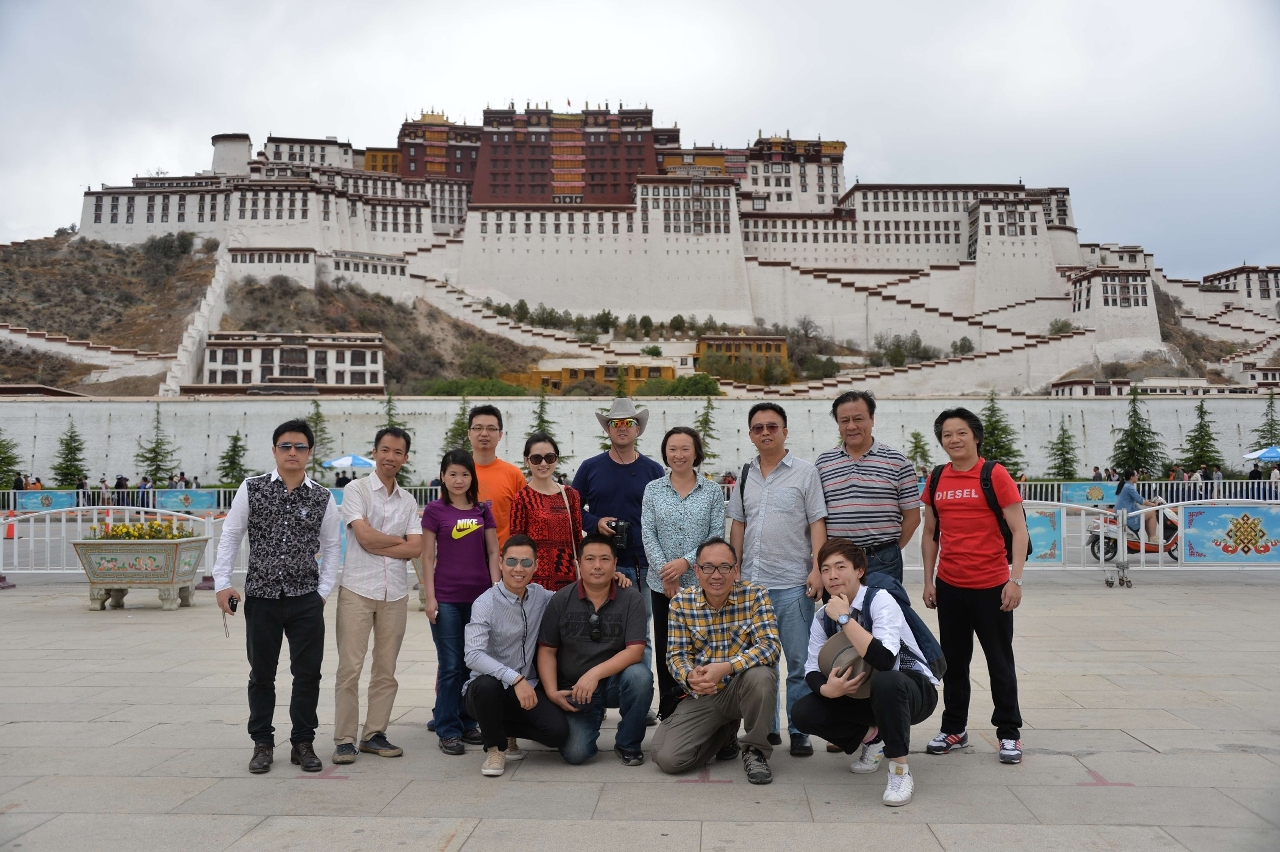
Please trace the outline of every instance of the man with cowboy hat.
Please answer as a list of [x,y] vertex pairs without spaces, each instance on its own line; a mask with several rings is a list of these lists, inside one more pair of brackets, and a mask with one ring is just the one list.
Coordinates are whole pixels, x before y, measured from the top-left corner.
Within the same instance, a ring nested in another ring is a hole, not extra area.
[[[588,534],[599,533],[614,538],[617,552],[617,571],[628,576],[638,588],[644,588],[647,563],[640,536],[643,494],[648,483],[665,475],[663,467],[637,450],[636,441],[644,432],[649,416],[648,409],[638,409],[631,398],[615,398],[609,412],[595,414],[610,440],[610,448],[605,452],[585,460],[577,470],[572,486],[582,497],[582,527]],[[643,595],[647,615],[651,618],[650,602],[647,595]],[[652,658],[647,646],[645,653],[646,664]]]

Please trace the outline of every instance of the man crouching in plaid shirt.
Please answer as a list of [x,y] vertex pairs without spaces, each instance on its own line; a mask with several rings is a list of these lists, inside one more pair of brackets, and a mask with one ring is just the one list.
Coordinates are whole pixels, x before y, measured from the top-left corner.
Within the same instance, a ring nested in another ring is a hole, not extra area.
[[[750,784],[769,784],[773,779],[767,760],[773,750],[767,738],[777,702],[780,639],[775,615],[765,589],[736,579],[737,553],[722,537],[704,541],[695,554],[695,567],[700,586],[685,589],[670,601],[667,662],[674,679],[688,690],[688,695],[661,724],[653,740],[654,760],[665,773],[676,773],[705,765],[713,759],[730,760],[740,755]],[[740,723],[745,727],[740,750],[736,734]]]

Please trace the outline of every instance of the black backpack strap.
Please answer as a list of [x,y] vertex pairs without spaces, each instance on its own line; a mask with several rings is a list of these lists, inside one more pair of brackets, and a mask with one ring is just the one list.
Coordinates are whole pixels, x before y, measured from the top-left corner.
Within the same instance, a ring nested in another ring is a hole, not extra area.
[[745,486],[749,472],[750,466],[750,462],[743,465],[740,477],[738,483],[739,498],[742,503],[744,518],[746,513],[745,500]]
[[940,529],[940,517],[936,510],[936,506],[933,502],[940,480],[941,475],[945,467],[945,464],[939,464],[933,469],[930,475],[927,486],[930,499],[929,506],[933,511],[935,519],[935,529],[933,535],[933,539],[935,542],[939,541]]
[[980,487],[983,495],[989,507],[996,516],[998,526],[1005,544],[1006,555],[1012,565],[1012,550],[1013,538],[1011,529],[995,494],[992,473],[998,462],[987,459],[983,464],[980,474]]

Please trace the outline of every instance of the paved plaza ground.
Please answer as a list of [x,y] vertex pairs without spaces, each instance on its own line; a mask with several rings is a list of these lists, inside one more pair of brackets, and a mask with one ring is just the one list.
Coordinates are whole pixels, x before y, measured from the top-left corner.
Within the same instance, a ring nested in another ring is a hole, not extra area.
[[[89,612],[87,586],[19,577],[20,587],[0,594],[0,850],[392,849],[793,850],[824,847],[894,850],[1278,850],[1280,840],[1280,572],[1141,572],[1132,589],[1107,589],[1096,572],[1035,572],[1028,580],[1015,642],[1024,719],[1024,764],[1004,767],[996,759],[984,665],[975,659],[971,751],[940,757],[917,754],[937,729],[939,714],[912,732],[915,801],[901,809],[880,805],[886,775],[856,776],[847,771],[848,758],[823,751],[802,760],[777,752],[772,786],[750,787],[736,761],[683,777],[664,776],[652,762],[626,769],[611,755],[613,711],[600,740],[606,752],[584,767],[566,767],[553,752],[535,751],[497,780],[480,777],[481,751],[447,758],[426,726],[433,701],[435,655],[426,618],[413,612],[401,659],[400,691],[389,739],[407,750],[399,760],[363,755],[353,766],[330,766],[335,654],[331,620],[317,744],[326,772],[307,776],[288,763],[288,744],[278,748],[272,773],[250,777],[243,622],[237,616],[228,640],[210,592],[197,593],[194,608],[162,613],[155,591],[131,591],[121,611]],[[908,571],[907,586],[918,597],[919,571]],[[276,724],[288,733],[287,705],[279,707]]]

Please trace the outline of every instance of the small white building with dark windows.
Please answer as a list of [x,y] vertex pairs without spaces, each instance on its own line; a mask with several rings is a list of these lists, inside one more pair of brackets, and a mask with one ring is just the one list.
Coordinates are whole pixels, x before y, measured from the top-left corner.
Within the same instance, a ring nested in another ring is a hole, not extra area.
[[383,395],[385,391],[385,347],[383,335],[378,333],[325,334],[254,332],[211,332],[206,340],[203,383],[181,386],[181,394],[302,394]]

